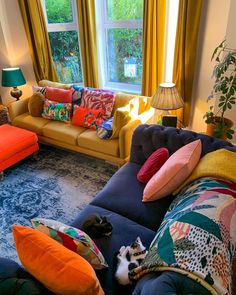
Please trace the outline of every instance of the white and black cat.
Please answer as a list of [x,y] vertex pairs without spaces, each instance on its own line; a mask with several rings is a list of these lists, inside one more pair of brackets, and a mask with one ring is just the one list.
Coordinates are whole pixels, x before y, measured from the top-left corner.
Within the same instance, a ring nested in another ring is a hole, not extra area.
[[94,214],[89,215],[85,221],[83,223],[81,229],[85,232],[92,238],[98,238],[106,236],[107,237],[111,235],[113,227],[112,226],[110,222],[109,223],[107,219],[105,216],[101,216],[98,214],[94,213]]
[[121,247],[117,256],[117,268],[115,273],[115,277],[119,284],[123,285],[127,285],[132,283],[129,278],[129,271],[139,266],[142,261],[145,257],[147,253],[147,251],[145,247],[142,243],[140,237],[137,237],[137,238],[134,243],[133,243],[129,246],[123,246]]

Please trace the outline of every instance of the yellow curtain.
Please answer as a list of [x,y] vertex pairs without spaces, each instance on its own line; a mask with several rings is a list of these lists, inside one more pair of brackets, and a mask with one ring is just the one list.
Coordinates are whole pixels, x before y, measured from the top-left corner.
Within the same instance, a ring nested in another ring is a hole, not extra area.
[[177,87],[184,101],[184,109],[177,110],[177,114],[179,119],[187,126],[190,118],[192,90],[194,75],[197,46],[198,34],[201,14],[202,0],[179,0],[178,25],[177,23],[176,39],[174,60],[173,75],[173,80]]
[[33,66],[37,82],[43,79],[54,81],[58,81],[57,75],[52,58],[51,48],[46,25],[44,17],[43,9],[41,4],[41,0],[18,0],[28,41],[29,45],[29,48],[33,64]]
[[95,9],[95,5],[94,0],[77,0],[78,16],[79,25],[80,45],[82,59],[83,75],[84,82],[85,86],[88,86],[98,88],[100,83],[99,84],[98,65],[97,47],[96,34],[96,24]]
[[143,31],[143,59],[142,82],[142,95],[149,96],[153,95],[158,85],[163,82],[164,62],[165,40],[166,16],[166,0],[144,0],[144,8]]

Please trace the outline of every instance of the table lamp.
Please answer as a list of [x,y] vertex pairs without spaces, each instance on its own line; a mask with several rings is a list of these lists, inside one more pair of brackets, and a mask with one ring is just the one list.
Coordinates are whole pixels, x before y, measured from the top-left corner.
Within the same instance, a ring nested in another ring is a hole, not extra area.
[[19,86],[26,84],[26,82],[22,72],[20,68],[16,67],[18,68],[8,68],[2,69],[2,86],[5,87],[13,87],[13,88],[10,93],[12,97],[16,98],[16,100],[20,100],[19,99],[22,94],[22,91],[16,87]]
[[171,110],[176,110],[183,107],[184,103],[174,83],[161,83],[158,87],[155,93],[152,98],[151,105],[155,109],[167,111],[167,116],[166,114],[162,116],[162,125],[172,127],[176,127],[177,123],[177,116],[173,115],[170,115],[168,111]]

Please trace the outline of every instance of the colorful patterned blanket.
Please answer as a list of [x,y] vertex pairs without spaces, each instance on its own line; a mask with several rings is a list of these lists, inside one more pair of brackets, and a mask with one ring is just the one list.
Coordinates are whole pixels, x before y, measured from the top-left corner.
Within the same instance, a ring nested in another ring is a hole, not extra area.
[[139,267],[130,272],[130,278],[137,279],[147,272],[170,270],[182,273],[195,280],[204,286],[214,294],[231,294],[231,273],[233,257],[235,253],[236,239],[236,185],[231,182],[209,178],[200,178],[184,188],[172,203],[150,247],[148,254]]

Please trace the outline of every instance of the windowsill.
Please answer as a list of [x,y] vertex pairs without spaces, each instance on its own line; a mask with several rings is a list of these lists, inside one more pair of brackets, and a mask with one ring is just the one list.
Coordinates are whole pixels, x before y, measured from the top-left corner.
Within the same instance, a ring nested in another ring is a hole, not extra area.
[[[103,88],[105,89],[112,90],[116,92],[124,92],[130,94],[141,95],[141,86],[131,85],[124,83],[107,83]],[[121,85],[116,85],[119,84]]]

